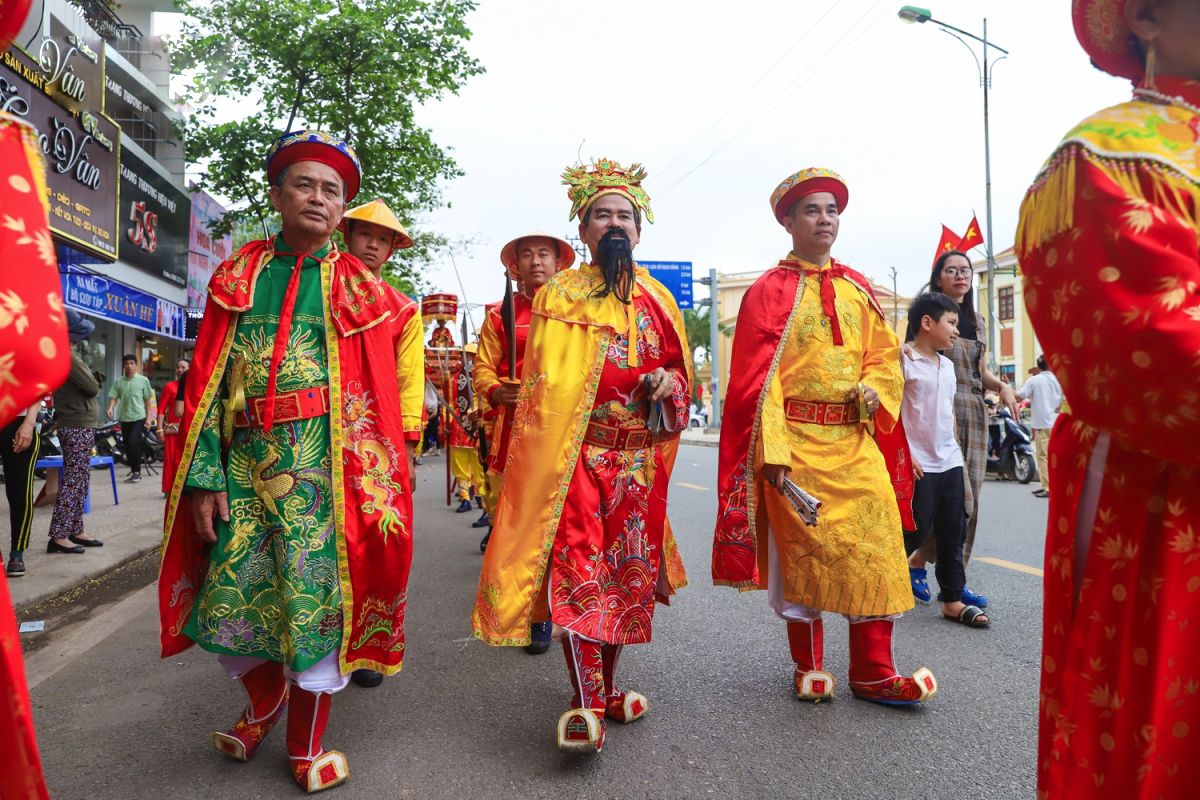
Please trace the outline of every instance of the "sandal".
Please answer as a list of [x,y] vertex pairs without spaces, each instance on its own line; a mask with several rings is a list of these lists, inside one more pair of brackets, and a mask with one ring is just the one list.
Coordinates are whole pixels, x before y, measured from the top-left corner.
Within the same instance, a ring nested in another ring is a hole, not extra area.
[[927,569],[923,567],[914,567],[910,566],[909,569],[913,594],[915,599],[922,603],[929,603],[932,596],[931,590],[927,578]]
[[965,605],[956,616],[952,615],[942,614],[945,619],[956,622],[972,628],[987,628],[990,624],[990,620],[982,609],[974,605]]

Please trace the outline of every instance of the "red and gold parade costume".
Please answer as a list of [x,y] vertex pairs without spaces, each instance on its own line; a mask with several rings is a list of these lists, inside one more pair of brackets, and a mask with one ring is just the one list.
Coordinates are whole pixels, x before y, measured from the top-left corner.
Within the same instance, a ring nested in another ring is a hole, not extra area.
[[[424,333],[423,321],[418,303],[394,287],[381,277],[379,283],[381,290],[388,295],[394,310],[390,324],[396,352],[396,366],[400,389],[400,405],[406,442],[419,442],[425,421],[424,402],[424,386],[425,376],[423,339]],[[394,236],[389,258],[398,250],[412,247],[413,241],[404,227],[383,200],[377,199],[346,212],[339,226],[344,235],[348,235],[348,225],[353,221],[367,222],[392,230]]]
[[[35,128],[6,114],[0,114],[0,204],[9,220],[0,227],[0,254],[5,265],[0,275],[0,427],[7,425],[39,398],[59,386],[68,374],[71,361],[55,253],[47,216],[44,164]],[[0,582],[0,710],[0,749],[6,763],[0,773],[0,800],[48,799],[39,757],[16,618],[6,581]],[[10,18],[0,24],[0,53],[7,47],[11,34],[21,26],[30,5],[19,1]]]
[[178,398],[178,379],[165,383],[161,394],[159,406],[160,421],[159,430],[163,444],[162,489],[164,493],[169,493],[174,480],[182,450],[182,438],[180,434],[181,417],[174,413],[175,402]]
[[450,472],[462,510],[469,510],[472,487],[482,485],[483,473],[477,454],[478,440],[470,417],[471,407],[469,386],[470,376],[463,363],[463,349],[457,345],[447,323],[456,321],[458,300],[455,294],[442,293],[426,295],[420,304],[424,323],[435,322],[436,326],[430,336],[425,353],[426,374],[442,396],[441,443],[446,449]]
[[[901,676],[893,664],[891,642],[894,620],[913,605],[896,496],[885,460],[854,395],[856,387],[872,387],[881,401],[872,423],[886,434],[897,425],[904,383],[899,360],[899,344],[863,276],[835,260],[817,266],[791,254],[753,283],[740,305],[729,374],[740,376],[728,389],[722,423],[718,481],[719,503],[712,562],[714,583],[744,590],[768,589],[770,605],[786,622],[798,697],[812,701],[833,697],[834,679],[823,667],[823,610],[846,615],[850,622],[850,686],[856,696],[890,705],[924,701],[936,691],[936,680],[924,667],[911,677]],[[849,195],[841,178],[829,170],[808,169],[789,177],[773,193],[770,206],[781,223],[797,201],[814,192],[831,192],[842,212]],[[812,527],[760,474],[765,465],[789,466],[791,480],[823,502],[818,525]]]
[[1177,798],[1193,796],[1200,781],[1200,691],[1200,369],[1200,83],[1146,75],[1123,15],[1121,1],[1075,3],[1075,31],[1097,67],[1139,82],[1132,101],[1097,112],[1070,131],[1037,177],[1022,206],[1017,245],[1028,313],[1071,408],[1057,420],[1050,443],[1050,501],[1047,538],[1038,763],[1039,798]]
[[[396,311],[372,275],[358,260],[328,245],[313,253],[294,253],[281,237],[250,243],[215,270],[186,388],[182,458],[167,505],[159,593],[162,656],[169,657],[197,643],[217,655],[227,674],[240,680],[250,702],[232,729],[212,735],[218,750],[246,761],[287,709],[287,748],[297,782],[309,792],[336,786],[349,776],[344,755],[321,746],[332,694],[345,686],[352,670],[366,667],[389,675],[400,670],[405,648],[403,627],[412,548],[410,476],[404,446],[391,319]],[[289,164],[315,160],[337,169],[352,197],[358,186],[358,162],[349,146],[321,133],[308,131],[281,136],[268,157],[268,180]],[[191,506],[197,490],[227,493],[230,521],[216,520],[217,544],[206,545],[195,530]]]
[[[687,420],[691,367],[681,314],[668,291],[639,266],[629,305],[612,295],[596,297],[604,282],[598,266],[587,264],[554,275],[534,298],[518,403],[514,413],[506,461],[508,487],[500,495],[494,530],[485,554],[473,619],[474,635],[492,645],[522,646],[530,643],[530,623],[548,618],[565,629],[563,644],[574,691],[571,709],[560,718],[558,736],[561,749],[594,753],[602,747],[605,717],[628,723],[642,716],[649,706],[645,696],[616,688],[615,669],[623,645],[650,642],[654,602],[663,601],[686,580],[666,515],[667,487],[678,447],[677,434],[650,432],[642,375],[662,366],[671,380],[672,394],[662,402],[667,419]],[[639,185],[644,172],[601,160],[592,170],[568,170],[569,195],[581,220],[591,202],[606,194],[622,193],[650,220],[649,201]]]

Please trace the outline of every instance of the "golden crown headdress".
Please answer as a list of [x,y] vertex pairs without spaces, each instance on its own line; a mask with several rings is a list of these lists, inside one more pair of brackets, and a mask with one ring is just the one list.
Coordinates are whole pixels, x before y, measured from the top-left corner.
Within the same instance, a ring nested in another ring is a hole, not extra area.
[[569,167],[562,174],[563,183],[568,186],[568,197],[572,203],[568,219],[582,217],[588,207],[599,198],[608,194],[621,194],[627,197],[639,211],[645,215],[647,221],[653,223],[653,216],[648,195],[641,185],[647,174],[642,165],[635,163],[626,168],[614,160],[603,158],[588,166]]

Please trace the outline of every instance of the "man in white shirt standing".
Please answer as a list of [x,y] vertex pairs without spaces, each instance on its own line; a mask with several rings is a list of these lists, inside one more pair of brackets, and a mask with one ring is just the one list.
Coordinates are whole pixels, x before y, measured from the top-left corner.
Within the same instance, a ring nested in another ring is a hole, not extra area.
[[917,480],[912,503],[917,530],[904,532],[905,550],[910,556],[932,536],[936,544],[936,572],[943,614],[946,618],[974,628],[988,627],[990,620],[980,607],[963,603],[963,590],[966,584],[963,550],[966,534],[964,458],[955,436],[954,400],[956,391],[954,363],[938,352],[951,348],[958,337],[958,304],[942,293],[929,293],[916,298],[909,310],[910,329],[916,332],[911,347],[904,348],[902,363],[905,382],[901,414]]
[[1060,410],[1064,397],[1063,392],[1058,380],[1050,370],[1044,356],[1039,356],[1037,360],[1038,374],[1031,377],[1017,393],[1017,398],[1030,400],[1031,418],[1031,426],[1034,436],[1037,466],[1041,487],[1032,494],[1042,498],[1049,498],[1049,486],[1047,450],[1051,432]]

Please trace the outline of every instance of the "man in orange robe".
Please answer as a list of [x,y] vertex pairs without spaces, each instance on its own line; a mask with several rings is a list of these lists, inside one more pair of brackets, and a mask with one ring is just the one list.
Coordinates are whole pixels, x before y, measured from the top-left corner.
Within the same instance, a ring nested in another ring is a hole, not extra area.
[[1056,420],[1049,445],[1049,492],[1038,760],[1039,798],[1179,798],[1195,796],[1200,780],[1200,477],[1200,111],[1200,5],[1186,0],[1076,0],[1073,10],[1077,37],[1097,68],[1136,82],[1132,100],[1095,113],[1072,128],[1046,163],[1023,201],[1016,243],[1029,316],[1071,408]]
[[592,166],[568,169],[564,176],[581,237],[591,252],[593,262],[554,275],[535,297],[506,465],[507,489],[500,494],[494,532],[485,554],[473,619],[475,635],[492,645],[522,646],[530,643],[530,623],[549,619],[564,628],[563,647],[575,696],[556,726],[560,750],[595,754],[603,745],[606,719],[629,723],[646,714],[649,701],[643,694],[617,688],[614,675],[623,645],[650,642],[655,598],[663,600],[685,580],[666,516],[667,487],[678,446],[678,429],[687,423],[692,369],[681,314],[669,292],[633,261],[632,253],[640,238],[642,216],[653,222],[647,195],[641,186],[644,170],[603,159]]

